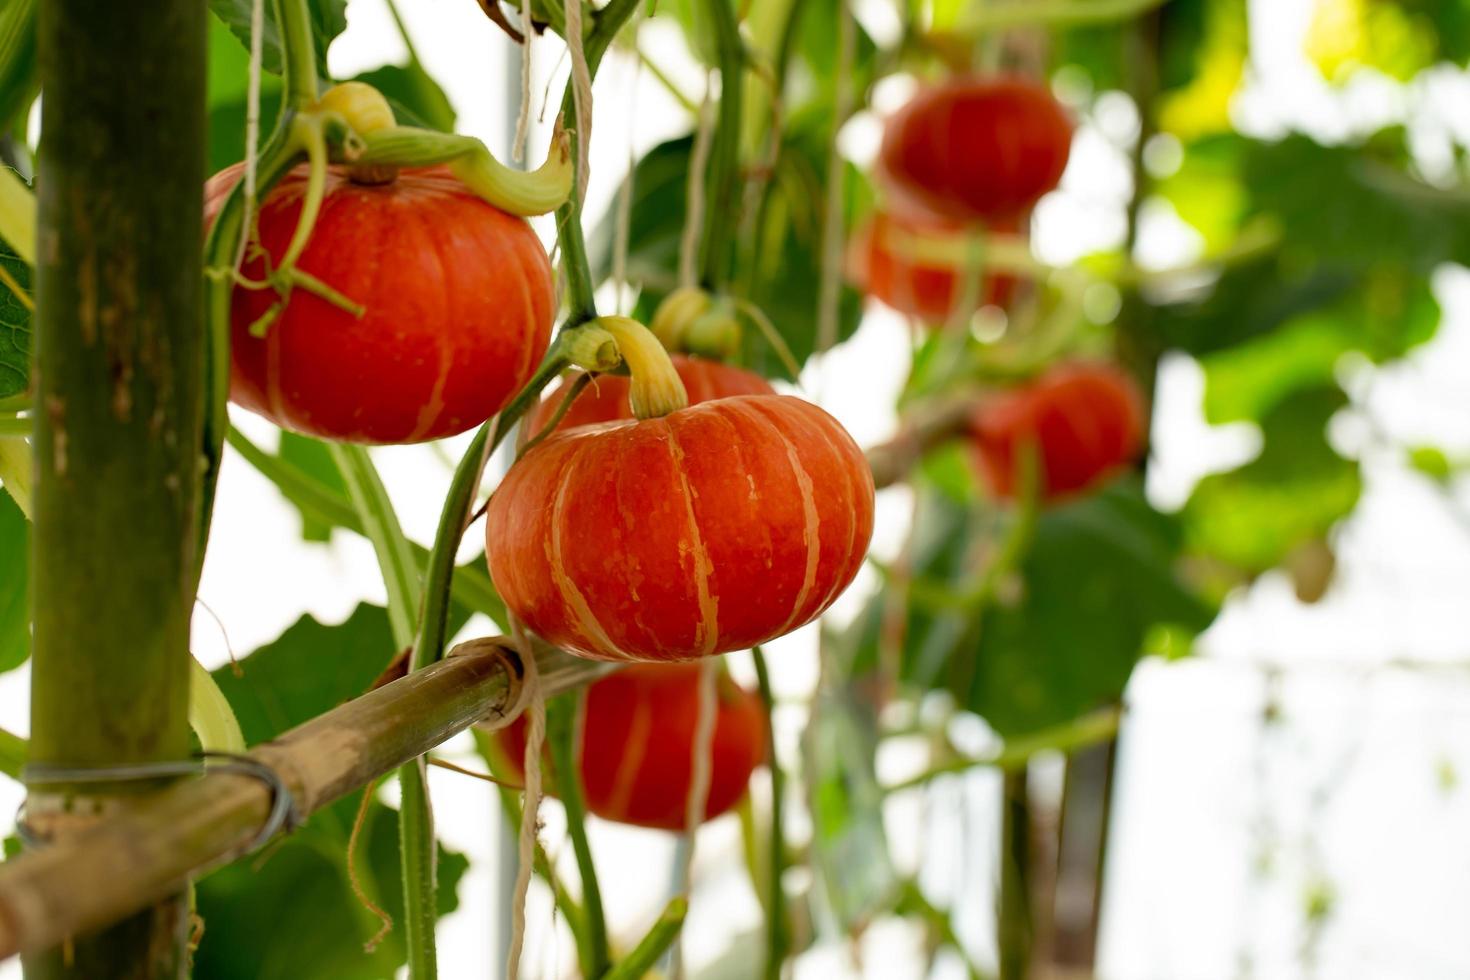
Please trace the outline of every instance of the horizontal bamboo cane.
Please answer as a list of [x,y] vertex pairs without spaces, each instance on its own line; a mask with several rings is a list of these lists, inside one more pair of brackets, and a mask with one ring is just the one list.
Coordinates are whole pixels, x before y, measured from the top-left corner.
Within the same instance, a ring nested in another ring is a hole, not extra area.
[[[47,948],[105,925],[178,891],[186,882],[245,853],[254,843],[271,810],[271,790],[262,780],[232,772],[217,772],[176,784],[55,846],[29,852],[0,866],[0,958]],[[509,640],[497,637],[460,643],[445,660],[387,683],[251,751],[248,755],[279,774],[302,818],[422,754],[478,721],[495,728],[511,722],[521,683],[520,660]],[[892,440],[867,452],[879,488],[900,481],[926,450],[962,432],[974,400],[955,399],[919,408]],[[536,660],[541,688],[547,697],[582,685],[608,670],[606,666],[538,646]]]
[[[29,852],[0,866],[0,958],[50,947],[119,919],[182,889],[188,880],[242,855],[254,842],[271,810],[272,792],[262,780],[234,773],[216,772],[176,784],[54,846]],[[510,641],[498,637],[461,643],[442,661],[365,694],[252,750],[248,755],[279,774],[302,818],[429,750],[478,721],[498,728],[510,721],[520,693],[522,665]],[[541,689],[548,696],[586,683],[608,667],[551,650],[538,650],[536,658]]]

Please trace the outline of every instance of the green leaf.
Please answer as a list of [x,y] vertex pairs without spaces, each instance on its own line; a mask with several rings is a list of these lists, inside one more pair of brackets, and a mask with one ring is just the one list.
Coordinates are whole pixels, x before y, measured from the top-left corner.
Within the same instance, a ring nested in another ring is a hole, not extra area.
[[[353,794],[314,815],[305,826],[258,857],[244,859],[205,878],[197,888],[198,911],[205,920],[205,933],[195,959],[195,976],[227,980],[290,980],[310,976],[350,980],[389,977],[405,960],[401,927],[390,933],[375,953],[367,955],[362,948],[379,924],[352,893],[346,868],[346,844],[361,794]],[[249,744],[267,740],[364,692],[395,653],[385,612],[381,607],[362,605],[341,625],[328,626],[305,615],[277,639],[240,661],[241,677],[226,665],[213,675],[232,705]],[[396,812],[376,802],[369,807],[367,827],[356,862],[368,891],[396,919],[401,918],[401,885],[398,873]],[[440,849],[438,906],[441,915],[455,908],[457,883],[468,863],[464,857]]]
[[[327,68],[327,52],[331,43],[346,27],[346,0],[308,0],[318,72],[325,76]],[[248,52],[250,47],[252,0],[209,0],[209,8],[227,26]],[[279,75],[282,65],[281,36],[274,15],[274,5],[267,0],[264,8],[263,29],[261,34],[262,50],[262,67],[267,72]]]
[[1264,445],[1257,459],[1231,472],[1207,476],[1195,489],[1183,511],[1190,552],[1219,560],[1248,572],[1261,572],[1276,566],[1297,544],[1324,536],[1336,522],[1354,510],[1362,488],[1357,462],[1341,458],[1326,441],[1326,427],[1331,417],[1348,402],[1341,390],[1325,385],[1295,391],[1276,404],[1260,421]]
[[[32,315],[30,310],[6,285],[0,277],[0,400],[25,393],[29,388]],[[31,288],[31,271],[29,266],[0,239],[0,269],[25,291]]]
[[877,664],[881,637],[903,635],[902,678],[917,690],[949,689],[962,707],[978,713],[1006,739],[1062,724],[1119,698],[1135,664],[1152,642],[1166,636],[1176,651],[1212,620],[1214,609],[1185,585],[1176,572],[1183,537],[1178,518],[1153,510],[1132,478],[1122,478],[1092,496],[1043,511],[1021,563],[978,611],[926,602],[921,583],[962,592],[977,581],[985,552],[979,543],[996,538],[1008,517],[971,503],[963,505],[923,483],[912,547],[914,584],[903,622],[884,622],[893,598],[887,590],[874,598],[844,639],[861,670]]
[[[330,450],[325,442],[289,432],[283,430],[278,453],[279,458],[290,463],[325,487],[346,499],[347,487],[340,470],[332,458]],[[328,542],[333,525],[322,521],[309,510],[301,508],[288,494],[287,499],[297,508],[302,520],[302,536],[305,541]]]
[[450,132],[454,129],[456,113],[441,87],[419,64],[413,63],[406,66],[388,65],[357,75],[354,80],[370,84],[388,99],[399,124]]
[[1336,367],[1343,354],[1355,350],[1377,362],[1401,356],[1432,337],[1440,321],[1440,309],[1427,279],[1385,266],[1363,275],[1358,287],[1346,300],[1288,321],[1275,330],[1201,359],[1206,375],[1205,415],[1211,423],[1258,419],[1294,390],[1332,385]]
[[1214,611],[1182,583],[1175,570],[1183,537],[1177,519],[1152,509],[1132,479],[1119,481],[1093,496],[1043,513],[1019,575],[1020,588],[1015,596],[1003,588],[983,613],[978,648],[959,651],[950,684],[961,702],[977,712],[1005,738],[1062,723],[1119,698],[1150,635],[1160,624],[1197,632],[1209,624]]
[[[818,284],[822,277],[821,249],[825,147],[818,127],[807,126],[790,135],[774,180],[771,206],[752,256],[743,256],[736,280],[749,281],[749,298],[768,315],[800,364],[813,353],[817,341]],[[628,275],[642,290],[634,315],[647,318],[677,282],[679,247],[684,223],[687,175],[692,138],[686,137],[657,145],[642,158],[635,168],[629,238]],[[754,330],[746,330],[744,350],[747,367],[768,376],[790,376],[771,346]],[[610,274],[615,220],[610,214],[599,226],[590,245],[596,278],[601,281]],[[861,319],[861,295],[843,286],[837,340],[850,336]],[[848,198],[845,209],[850,219],[871,193],[863,176],[850,166],[847,175]]]
[[0,672],[10,671],[24,663],[30,653],[29,524],[18,506],[5,489],[0,487]]

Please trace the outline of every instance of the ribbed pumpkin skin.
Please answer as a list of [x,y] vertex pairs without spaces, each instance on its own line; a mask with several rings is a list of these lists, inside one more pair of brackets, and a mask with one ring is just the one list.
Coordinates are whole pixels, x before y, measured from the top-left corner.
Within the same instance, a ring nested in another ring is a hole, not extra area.
[[[774,390],[764,378],[752,372],[715,361],[673,353],[670,359],[684,384],[690,405],[720,398],[748,394],[775,394]],[[559,424],[558,429],[634,418],[628,400],[629,378],[617,375],[601,375],[579,395]],[[570,382],[562,382],[532,410],[526,429],[534,435],[543,429],[560,405]]]
[[973,422],[974,445],[979,466],[997,497],[1013,498],[1017,489],[1017,461],[1022,444],[1033,442],[1038,446],[1044,499],[1052,500],[1091,489],[1134,458],[1141,449],[1146,423],[1142,396],[1133,380],[1118,369],[1105,364],[1074,364],[1055,367],[1029,386],[1009,392],[979,407]]
[[[524,385],[547,349],[556,303],[551,265],[536,235],[523,219],[502,212],[472,194],[442,168],[404,170],[391,185],[355,185],[334,167],[320,215],[299,267],[366,308],[361,320],[299,287],[263,338],[251,337],[248,328],[278,299],[275,290],[233,290],[231,400],[290,429],[314,436],[364,443],[411,443],[453,435],[480,423],[500,409]],[[297,168],[277,185],[264,200],[259,219],[261,244],[272,257],[283,255],[296,224],[306,185],[306,168]],[[209,221],[241,174],[238,164],[216,175],[206,186],[206,216]],[[263,261],[246,262],[244,275],[259,279],[266,273]]]
[[[632,665],[588,686],[580,765],[585,799],[589,811],[605,819],[651,828],[678,831],[685,829],[698,710],[699,666],[694,664]],[[703,819],[709,820],[726,812],[743,797],[752,774],[765,758],[764,720],[759,698],[723,676],[718,683],[709,790]],[[526,735],[524,720],[518,720],[495,734],[504,762],[512,773],[522,777]]]
[[972,79],[959,78],[922,91],[887,122],[876,174],[895,209],[952,221],[985,222],[1016,220],[1059,183],[1069,157],[1072,127],[1064,111],[1043,85],[1021,78]]
[[[879,212],[855,234],[849,256],[849,277],[868,294],[896,311],[933,324],[943,325],[959,312],[957,308],[965,297],[968,285],[963,274],[946,265],[933,265],[911,260],[895,252],[888,237],[891,231],[916,235],[930,231],[939,235],[956,233],[956,226],[897,217]],[[968,316],[984,305],[1007,307],[1015,294],[1016,282],[1011,276],[986,274],[974,300],[961,315]],[[997,230],[1015,232],[1016,225],[1012,222],[1009,227]]]
[[553,435],[517,461],[491,500],[487,518],[487,551],[491,577],[509,609],[550,643],[586,657],[614,661],[677,662],[749,647],[784,634],[819,616],[851,581],[861,565],[873,528],[873,482],[865,458],[845,430],[823,410],[795,397],[760,395],[720,399],[683,409],[663,418],[574,428]]

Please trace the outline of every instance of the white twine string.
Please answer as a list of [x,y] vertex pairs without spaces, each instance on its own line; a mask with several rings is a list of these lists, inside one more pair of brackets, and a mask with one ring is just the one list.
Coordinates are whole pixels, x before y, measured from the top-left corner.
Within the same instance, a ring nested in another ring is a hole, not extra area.
[[681,238],[679,262],[679,283],[682,288],[696,285],[697,242],[703,225],[705,205],[705,180],[714,127],[713,72],[706,74],[705,93],[700,108],[686,184],[686,218]]
[[245,201],[245,209],[233,267],[237,271],[243,262],[253,225],[253,213],[256,200],[257,162],[260,124],[260,101],[262,70],[263,0],[253,0],[251,14],[251,32],[248,76],[244,168],[243,180]]
[[[696,835],[707,809],[712,775],[712,754],[717,715],[717,683],[720,665],[719,658],[707,657],[700,664],[696,724],[691,749],[692,776],[686,803],[685,825],[686,843],[681,891],[687,897],[692,890]],[[683,945],[676,940],[673,969],[674,980],[682,980],[684,973]]]
[[518,840],[518,866],[513,890],[511,932],[506,973],[508,980],[518,980],[526,929],[526,903],[533,866],[540,806],[542,798],[542,751],[545,739],[546,711],[535,660],[522,627],[514,617],[510,615],[510,632],[521,658],[524,673],[518,708],[523,705],[528,721],[523,766],[525,788],[522,817]]
[[512,155],[515,162],[522,163],[525,159],[530,113],[534,29],[532,23],[531,0],[522,0],[520,14],[523,39],[521,57],[521,97],[515,132],[512,145]]
[[577,195],[579,204],[585,197],[589,170],[588,157],[592,132],[592,108],[593,102],[591,77],[584,53],[581,0],[564,0],[567,45],[571,61],[571,75],[577,124]]

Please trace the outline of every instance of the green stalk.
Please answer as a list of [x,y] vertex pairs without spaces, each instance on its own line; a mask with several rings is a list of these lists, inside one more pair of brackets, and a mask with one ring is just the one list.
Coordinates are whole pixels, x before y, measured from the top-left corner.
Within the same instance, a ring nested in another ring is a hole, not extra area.
[[[400,853],[403,878],[405,935],[409,975],[414,980],[429,980],[437,975],[437,957],[434,932],[437,914],[436,893],[436,850],[431,807],[422,757],[400,766],[399,777],[402,795],[400,813]],[[414,624],[421,596],[417,564],[376,470],[364,447],[331,443],[332,455],[343,475],[356,510],[377,555],[387,589],[389,618],[396,645],[402,648],[414,643]]]
[[[196,0],[155,0],[146,7],[75,0],[49,0],[40,6],[37,40],[40,76],[45,89],[39,199],[34,350],[37,382],[34,457],[32,726],[29,765],[86,768],[180,760],[188,756],[188,645],[201,500],[198,454],[203,418],[201,195],[205,163],[206,6]],[[152,907],[60,947],[26,957],[29,978],[177,977],[184,969],[187,908],[182,889]],[[48,783],[32,777],[27,810],[33,832],[60,840],[76,837],[99,811],[122,808],[144,788],[137,783]]]
[[585,694],[579,691],[548,705],[547,744],[551,753],[556,787],[564,808],[582,887],[586,930],[586,950],[579,949],[583,975],[590,980],[598,980],[609,971],[610,959],[605,918],[600,889],[585,825],[586,815],[579,761],[581,747],[575,743],[579,726],[577,716],[584,710]]
[[731,230],[739,227],[738,213],[744,50],[731,0],[707,0],[709,13],[714,29],[721,80],[718,121],[711,145],[706,184],[707,205],[705,211],[701,256],[702,284],[708,289],[718,291],[724,287],[729,276],[731,247],[735,237]]
[[31,434],[33,427],[32,419],[27,416],[0,416],[0,437],[24,437]]
[[765,733],[771,784],[771,824],[768,845],[769,904],[766,937],[766,956],[764,976],[769,980],[779,980],[783,963],[790,950],[791,940],[783,883],[786,855],[783,828],[784,773],[778,761],[775,745],[773,718],[774,700],[767,664],[762,651],[758,645],[752,651],[764,713]]
[[959,29],[965,33],[986,31],[1023,25],[1043,25],[1057,27],[1090,25],[1132,19],[1159,6],[1167,0],[1032,0],[1028,2],[1008,1],[972,5],[960,20]]
[[1044,752],[1059,752],[1067,754],[1108,742],[1117,736],[1122,714],[1117,707],[1107,707],[1062,724],[1029,735],[1007,740],[996,753],[982,758],[967,757],[943,763],[916,776],[885,786],[884,793],[894,793],[919,787],[944,776],[963,774],[979,767],[987,767],[1008,771],[1024,768],[1033,757]]
[[669,903],[646,935],[625,958],[605,974],[605,980],[639,980],[649,972],[678,936],[688,911],[688,899],[677,895]]
[[381,479],[366,449],[361,446],[329,442],[330,454],[342,474],[355,510],[377,557],[385,581],[389,619],[395,642],[401,650],[413,642],[415,618],[420,605],[421,593],[418,567]]

